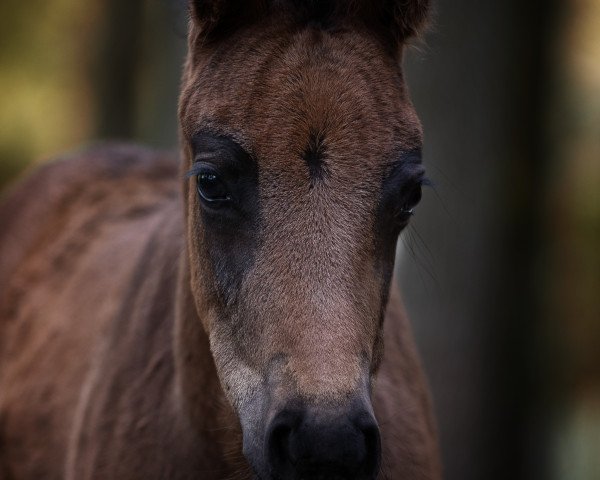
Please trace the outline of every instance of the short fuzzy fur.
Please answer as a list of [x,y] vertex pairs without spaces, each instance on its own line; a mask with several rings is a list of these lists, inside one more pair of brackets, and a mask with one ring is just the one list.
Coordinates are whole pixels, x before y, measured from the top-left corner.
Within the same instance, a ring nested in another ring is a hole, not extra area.
[[[440,479],[437,444],[428,393],[395,283],[391,282],[396,238],[403,225],[397,223],[389,194],[421,179],[389,173],[420,148],[422,133],[404,86],[399,60],[402,42],[422,28],[428,5],[427,1],[337,2],[192,0],[189,46],[180,99],[181,159],[137,147],[120,145],[98,148],[42,167],[13,188],[0,205],[0,479],[175,479],[276,478],[262,452],[266,424],[288,403],[299,400],[314,409],[343,409],[351,396],[375,412],[381,434],[382,464],[379,479]],[[236,229],[201,203],[194,178],[186,176],[204,147],[194,143],[200,133],[233,142],[255,163],[252,191],[256,191],[251,219],[236,220]],[[319,156],[321,174],[317,180],[306,159],[307,151]],[[403,185],[389,186],[389,178],[402,178]]]

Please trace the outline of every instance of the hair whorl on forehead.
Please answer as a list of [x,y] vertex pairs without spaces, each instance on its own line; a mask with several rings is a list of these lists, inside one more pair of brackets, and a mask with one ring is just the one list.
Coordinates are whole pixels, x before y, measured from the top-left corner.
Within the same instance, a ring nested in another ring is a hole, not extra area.
[[328,25],[347,20],[363,24],[381,36],[398,43],[420,33],[426,23],[430,7],[430,0],[189,0],[192,18],[202,31],[205,37],[212,36],[216,39],[224,37],[242,26],[247,25],[275,11],[286,12],[300,21],[315,22]]

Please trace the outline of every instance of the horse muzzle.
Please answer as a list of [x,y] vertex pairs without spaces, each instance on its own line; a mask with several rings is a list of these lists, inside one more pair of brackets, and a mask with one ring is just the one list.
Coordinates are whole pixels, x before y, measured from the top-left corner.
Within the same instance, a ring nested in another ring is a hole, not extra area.
[[274,415],[266,427],[263,450],[265,458],[263,463],[269,471],[269,479],[306,480],[364,480],[376,478],[379,470],[381,454],[379,429],[369,402],[354,401],[346,408],[340,407],[336,408],[311,405],[288,404]]

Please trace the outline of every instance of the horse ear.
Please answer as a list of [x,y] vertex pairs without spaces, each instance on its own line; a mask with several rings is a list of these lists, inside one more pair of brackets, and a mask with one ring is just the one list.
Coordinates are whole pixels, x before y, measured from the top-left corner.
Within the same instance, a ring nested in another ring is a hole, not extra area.
[[[399,42],[404,41],[421,33],[426,25],[429,16],[431,0],[387,0],[382,3],[382,8],[379,13],[379,21],[385,25],[393,35],[395,40]],[[371,2],[365,2],[366,5]]]
[[391,33],[395,41],[401,42],[420,33],[426,22],[430,8],[430,0],[270,0],[188,0],[191,17],[204,39],[212,39],[221,38],[241,27],[254,21],[271,9],[282,8],[294,8],[309,14],[323,15],[325,13],[354,14],[363,21],[374,23],[373,28],[380,30],[384,28],[384,35],[389,36]]
[[191,17],[195,25],[199,27],[204,38],[224,36],[256,18],[260,13],[264,11],[266,2],[265,0],[189,0],[189,8]]

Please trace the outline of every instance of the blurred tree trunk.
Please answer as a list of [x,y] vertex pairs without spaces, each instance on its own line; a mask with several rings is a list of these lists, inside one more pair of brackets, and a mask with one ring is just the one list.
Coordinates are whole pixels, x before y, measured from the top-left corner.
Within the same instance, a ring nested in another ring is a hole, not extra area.
[[92,63],[92,83],[96,97],[97,127],[96,136],[102,138],[132,138],[135,127],[137,74],[142,52],[142,41],[141,36],[143,16],[143,0],[105,0],[104,6],[105,12],[98,29],[99,38],[96,44],[100,47]]
[[413,99],[423,122],[426,136],[424,159],[436,191],[425,191],[424,201],[404,239],[407,246],[400,254],[401,283],[433,392],[442,445],[445,476],[448,480],[546,478],[541,469],[545,449],[530,421],[540,384],[536,372],[536,334],[539,310],[537,284],[533,274],[540,242],[540,220],[546,165],[542,145],[542,106],[545,98],[546,56],[552,34],[549,30],[556,2],[506,0],[502,2],[482,2],[474,0],[439,1],[433,31],[428,37],[426,46],[410,53],[407,71]]
[[549,141],[552,164],[546,208],[545,233],[549,239],[543,264],[545,272],[545,310],[546,328],[542,333],[545,340],[547,358],[553,359],[554,368],[547,376],[547,396],[554,401],[549,433],[554,454],[551,460],[553,471],[552,480],[596,480],[600,478],[600,347],[600,146],[600,3],[596,0],[579,0],[567,3],[561,15],[560,42],[554,64],[554,97],[548,108],[550,115]]
[[107,139],[132,139],[156,146],[175,146],[177,139],[177,100],[180,75],[184,59],[187,12],[185,0],[158,0],[150,2],[141,0],[106,0],[104,15],[98,28],[97,55],[93,60],[92,71],[97,120],[96,137]]

